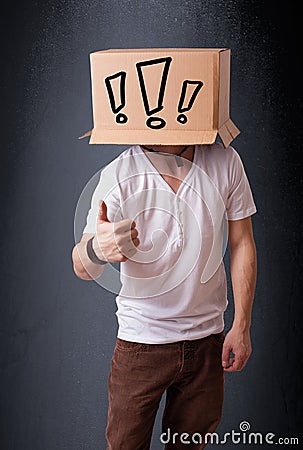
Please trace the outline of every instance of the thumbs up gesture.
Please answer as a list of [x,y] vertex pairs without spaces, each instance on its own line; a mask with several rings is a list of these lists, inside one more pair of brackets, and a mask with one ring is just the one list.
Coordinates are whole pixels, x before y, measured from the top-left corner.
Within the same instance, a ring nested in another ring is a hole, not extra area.
[[129,219],[122,220],[114,223],[110,222],[107,216],[107,207],[104,201],[101,201],[97,221],[96,234],[93,240],[93,249],[99,259],[109,262],[124,262],[136,253],[136,248],[139,244],[138,233],[135,222]]

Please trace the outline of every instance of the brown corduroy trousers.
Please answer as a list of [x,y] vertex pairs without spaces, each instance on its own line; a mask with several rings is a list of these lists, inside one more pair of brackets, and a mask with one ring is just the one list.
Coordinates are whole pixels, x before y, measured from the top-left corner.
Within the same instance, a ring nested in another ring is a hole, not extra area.
[[206,446],[199,436],[214,432],[220,420],[223,402],[224,382],[224,375],[221,362],[221,355],[224,336],[223,332],[199,339],[181,341],[165,344],[146,344],[126,341],[118,338],[115,346],[108,383],[109,393],[109,399],[108,420],[106,434],[108,445],[107,450],[149,450],[154,423],[157,412],[162,395],[166,392],[166,402],[162,420],[162,433],[159,439],[166,450],[190,449],[201,450]]

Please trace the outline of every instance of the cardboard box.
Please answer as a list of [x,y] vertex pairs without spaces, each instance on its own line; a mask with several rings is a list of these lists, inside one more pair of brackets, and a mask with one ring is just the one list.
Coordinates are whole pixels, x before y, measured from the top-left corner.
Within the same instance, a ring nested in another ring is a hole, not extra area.
[[164,144],[169,145],[186,144],[209,144],[214,142],[218,133],[225,147],[240,133],[229,117],[230,83],[230,49],[170,48],[155,48],[153,49],[117,49],[94,52],[90,55],[94,128],[83,136],[91,135],[90,144]]

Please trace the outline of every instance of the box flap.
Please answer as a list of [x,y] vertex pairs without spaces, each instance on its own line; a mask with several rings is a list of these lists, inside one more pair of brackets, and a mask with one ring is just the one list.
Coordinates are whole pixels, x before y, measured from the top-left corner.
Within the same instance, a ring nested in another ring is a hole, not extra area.
[[102,55],[107,54],[114,54],[119,53],[123,54],[132,53],[132,54],[137,53],[145,53],[150,54],[154,52],[159,53],[159,52],[180,53],[186,53],[188,52],[193,53],[197,52],[198,53],[205,53],[209,52],[214,53],[219,53],[229,49],[225,48],[198,48],[194,47],[190,48],[165,48],[159,47],[157,48],[143,48],[121,49],[109,49],[92,52],[91,51],[90,55],[98,54]]
[[82,139],[88,137],[92,135],[92,131],[94,130],[90,130],[86,132],[85,133],[78,137],[78,139]]
[[235,137],[239,135],[240,131],[232,121],[230,118],[219,128],[218,133],[222,141],[225,148],[227,148]]
[[[89,144],[109,144],[132,145],[179,145],[208,144],[213,144],[217,135],[217,130],[196,130],[192,131],[174,130],[158,130],[157,134],[151,135],[149,129],[143,130],[124,130],[123,134],[119,131],[111,129],[100,129],[96,128],[92,130]],[[86,136],[90,136],[87,132]]]

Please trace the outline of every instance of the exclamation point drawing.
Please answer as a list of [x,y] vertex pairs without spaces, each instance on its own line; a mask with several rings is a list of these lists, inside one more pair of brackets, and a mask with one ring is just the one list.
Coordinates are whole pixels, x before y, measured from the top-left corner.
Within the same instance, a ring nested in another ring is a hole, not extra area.
[[177,118],[177,121],[181,124],[187,123],[187,116],[183,113],[188,111],[191,109],[198,94],[203,85],[203,81],[199,81],[183,80],[182,88],[178,106],[178,112],[180,113]]
[[110,102],[111,108],[114,114],[116,114],[116,122],[120,124],[126,123],[128,119],[124,113],[119,113],[125,106],[126,102],[125,97],[125,88],[126,72],[122,71],[110,76],[105,78],[105,82],[107,89]]
[[[145,110],[147,115],[150,116],[162,110],[165,90],[169,68],[172,60],[171,56],[162,58],[140,62],[136,64],[137,71]],[[165,127],[166,123],[164,119],[156,116],[147,118],[146,125],[152,129],[160,129]],[[158,83],[158,91],[154,92],[151,92],[151,88],[148,88],[148,80],[152,80],[154,85],[155,78]],[[150,95],[147,94],[148,90]]]

